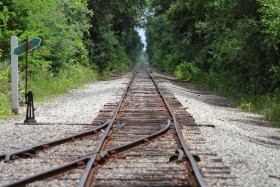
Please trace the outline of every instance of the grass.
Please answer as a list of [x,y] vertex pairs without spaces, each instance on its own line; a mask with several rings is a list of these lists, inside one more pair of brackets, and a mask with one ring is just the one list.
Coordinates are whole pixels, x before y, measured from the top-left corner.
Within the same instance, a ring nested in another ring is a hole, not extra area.
[[11,89],[10,88],[9,83],[8,85],[9,80],[10,68],[4,68],[4,65],[0,63],[0,117],[5,114],[9,113],[8,106],[9,108],[11,101],[10,103],[9,93]]
[[0,93],[0,119],[4,117],[4,115],[9,114],[12,112],[8,109],[12,106],[9,105],[11,105],[11,101],[9,97],[6,95],[2,93]]
[[257,101],[253,102],[253,105],[256,106],[256,111],[260,112],[264,114],[266,118],[272,121],[276,127],[280,128],[280,90],[272,93],[269,93],[255,100]]
[[239,102],[241,108],[250,111],[257,112],[263,114],[266,118],[272,122],[274,126],[280,128],[280,96],[276,94],[278,92],[276,91],[273,93],[268,93],[262,96],[258,96],[252,97],[254,96],[248,97],[247,95],[247,99],[242,98]]
[[[29,78],[28,86],[28,90],[32,90],[34,94],[34,102],[40,102],[48,100],[58,95],[66,93],[71,90],[81,87],[87,83],[91,82],[98,79],[98,73],[90,68],[88,68],[81,66],[69,66],[61,70],[58,74],[54,74],[48,71],[41,71],[37,73]],[[0,92],[0,119],[7,119],[11,117],[18,117],[11,113],[11,97],[9,94],[5,94]],[[23,103],[24,97],[24,82],[21,78],[19,85],[20,89],[21,100]]]
[[240,86],[237,81],[232,80],[230,83],[227,78],[222,78],[211,74],[209,75],[200,75],[194,82],[199,84],[206,88],[214,91],[224,96],[237,103],[241,109],[245,110],[259,113],[265,116],[267,120],[271,121],[274,127],[280,128],[280,89],[273,91],[275,92],[268,93],[261,95],[257,95],[245,93],[241,92]]
[[58,95],[66,93],[70,90],[78,88],[90,82],[98,79],[98,73],[94,71],[89,68],[86,68],[81,66],[77,66],[75,67],[67,67],[67,68],[60,71],[60,73],[55,76],[53,75],[48,75],[49,73],[37,75],[30,80],[29,86],[30,90],[32,90],[34,94],[34,100],[38,102],[39,101],[43,101],[48,100]]

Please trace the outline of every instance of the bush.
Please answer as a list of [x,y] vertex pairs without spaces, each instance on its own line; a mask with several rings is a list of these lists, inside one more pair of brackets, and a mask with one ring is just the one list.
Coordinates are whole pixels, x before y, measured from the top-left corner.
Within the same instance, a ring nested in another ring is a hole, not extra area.
[[4,93],[8,94],[9,93],[11,88],[10,87],[9,83],[10,81],[10,76],[9,78],[10,72],[10,68],[5,68],[5,70],[2,64],[0,64],[0,93]]
[[10,99],[4,94],[0,92],[0,117],[5,114],[9,114],[11,112],[7,109],[9,109],[10,101]]
[[269,93],[261,97],[260,101],[259,101],[255,104],[258,104],[258,110],[262,112],[266,117],[268,119],[274,121],[277,126],[280,127],[280,90],[276,90],[275,92],[271,93]]
[[175,75],[177,78],[189,81],[192,80],[194,75],[198,72],[198,68],[196,67],[191,63],[187,62],[184,62],[182,63],[176,67]]
[[30,79],[29,85],[29,89],[33,91],[34,93],[34,97],[35,101],[41,101],[46,99],[51,98],[59,94],[65,93],[70,90],[73,89],[77,88],[89,82],[97,79],[98,75],[94,70],[78,65],[66,66],[59,71],[59,73],[55,74],[51,72],[47,71],[43,71],[42,70],[40,74],[33,75]]

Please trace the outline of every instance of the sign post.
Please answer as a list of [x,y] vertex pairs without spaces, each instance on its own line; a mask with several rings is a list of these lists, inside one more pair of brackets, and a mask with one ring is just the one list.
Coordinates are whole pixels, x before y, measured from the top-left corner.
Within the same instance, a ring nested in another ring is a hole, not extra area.
[[16,36],[12,36],[11,39],[11,74],[12,92],[12,111],[13,113],[18,114],[19,110],[19,102],[18,85],[18,55],[14,54],[14,50],[18,47],[18,39]]
[[28,84],[27,86],[28,82],[28,54],[29,48],[28,35],[25,43],[26,62],[25,75],[25,102],[27,105],[27,94]]
[[40,46],[41,40],[40,38],[34,38],[30,40],[29,41],[27,36],[26,42],[25,42],[18,46],[18,41],[16,36],[13,36],[11,40],[11,51],[12,71],[12,82],[13,94],[12,99],[13,107],[12,111],[17,114],[18,114],[18,109],[19,105],[18,98],[18,56],[22,55],[22,54],[26,53],[26,70],[25,75],[26,73],[25,84],[25,102],[27,105],[26,118],[25,123],[36,123],[34,111],[35,111],[33,101],[33,94],[31,91],[27,92],[28,74],[28,55],[29,51],[34,49]]

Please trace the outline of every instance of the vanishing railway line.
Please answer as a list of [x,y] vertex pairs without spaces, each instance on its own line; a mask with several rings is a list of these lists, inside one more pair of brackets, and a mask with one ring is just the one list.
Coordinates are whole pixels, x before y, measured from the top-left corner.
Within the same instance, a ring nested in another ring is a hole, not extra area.
[[[1,184],[5,186],[20,186],[36,184],[46,185],[56,180],[58,186],[62,182],[72,186],[162,186],[205,186],[195,160],[189,151],[184,139],[180,131],[180,127],[173,111],[167,100],[151,76],[147,74],[135,74],[132,78],[125,90],[114,112],[108,112],[112,117],[93,130],[56,141],[43,144],[14,151],[6,154],[0,155],[0,159],[3,160],[13,167],[13,162],[8,163],[16,158],[19,163],[24,158],[41,157],[44,164],[55,162],[61,166],[35,174],[19,180],[15,179],[9,184]],[[60,153],[60,146],[71,145],[71,149],[66,153]]]

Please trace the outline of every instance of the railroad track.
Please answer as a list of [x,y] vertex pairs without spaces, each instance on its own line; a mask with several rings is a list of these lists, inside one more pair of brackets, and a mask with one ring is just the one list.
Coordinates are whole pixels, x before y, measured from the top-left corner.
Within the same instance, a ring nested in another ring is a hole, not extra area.
[[[39,157],[43,159],[42,163],[47,163],[46,165],[55,161],[59,167],[52,167],[52,169],[35,174],[19,180],[14,179],[11,183],[3,185],[8,186],[41,185],[46,186],[60,185],[67,186],[168,186],[206,186],[203,181],[195,159],[190,152],[180,131],[180,124],[178,124],[175,114],[164,95],[157,85],[155,81],[150,75],[141,73],[134,75],[125,90],[114,112],[109,111],[101,111],[102,115],[96,120],[98,124],[103,124],[93,130],[56,141],[42,144],[10,152],[6,154],[0,155],[0,160],[2,159],[13,167],[15,161],[8,162],[15,159],[20,162],[26,158]],[[60,153],[60,146],[64,146],[70,144],[77,149],[70,150],[68,153]],[[110,115],[112,115],[111,119],[106,118]],[[56,153],[55,157],[52,153]]]

